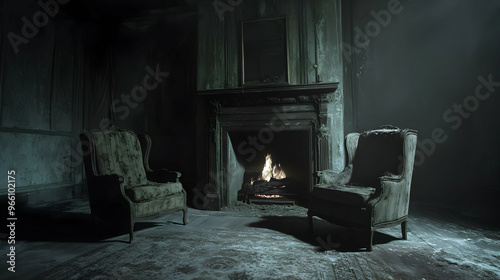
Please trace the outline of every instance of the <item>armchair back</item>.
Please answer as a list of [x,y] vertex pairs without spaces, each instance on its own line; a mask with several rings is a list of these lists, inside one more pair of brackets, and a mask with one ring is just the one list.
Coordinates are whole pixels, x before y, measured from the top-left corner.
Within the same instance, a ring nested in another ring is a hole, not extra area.
[[402,165],[404,135],[398,130],[374,130],[360,134],[352,164],[352,174],[350,184],[353,185],[376,188],[380,187],[380,177],[387,175],[396,175],[400,174],[400,169]]
[[140,143],[135,133],[124,130],[107,130],[105,131],[96,131],[90,132],[95,149],[95,160],[97,175],[105,175],[116,174],[123,177],[123,185],[125,189],[135,186],[147,184],[147,178],[143,163],[143,158]]

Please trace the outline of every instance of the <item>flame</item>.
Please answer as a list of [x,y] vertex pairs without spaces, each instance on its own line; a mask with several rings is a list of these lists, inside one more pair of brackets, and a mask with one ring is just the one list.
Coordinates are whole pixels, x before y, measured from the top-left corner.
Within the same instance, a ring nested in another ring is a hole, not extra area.
[[280,164],[273,166],[273,177],[276,179],[282,179],[286,178],[286,174],[283,169],[282,169]]
[[264,180],[269,182],[272,178],[278,179],[282,179],[286,178],[286,174],[283,169],[282,169],[280,164],[276,165],[273,165],[272,161],[271,154],[267,154],[266,157],[265,163],[260,177],[256,179],[252,178],[251,183],[252,185],[254,181],[260,180]]

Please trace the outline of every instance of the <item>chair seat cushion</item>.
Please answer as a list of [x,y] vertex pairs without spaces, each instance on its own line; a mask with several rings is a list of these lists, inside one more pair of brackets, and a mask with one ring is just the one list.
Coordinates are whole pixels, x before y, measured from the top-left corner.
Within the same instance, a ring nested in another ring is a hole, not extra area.
[[312,200],[317,199],[347,205],[358,205],[360,206],[365,205],[372,195],[375,193],[376,189],[371,187],[367,187],[348,185],[334,186],[336,185],[328,185],[320,185],[314,188],[311,194]]
[[130,199],[134,202],[145,202],[154,200],[159,199],[180,193],[183,191],[182,184],[179,182],[159,183],[153,182],[149,182],[145,185],[142,185],[133,187],[124,191]]

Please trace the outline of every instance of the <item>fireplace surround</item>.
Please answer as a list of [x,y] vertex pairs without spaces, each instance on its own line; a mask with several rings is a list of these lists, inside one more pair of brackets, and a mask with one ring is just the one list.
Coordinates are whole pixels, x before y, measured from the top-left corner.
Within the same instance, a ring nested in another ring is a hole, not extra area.
[[[208,147],[208,187],[205,191],[206,201],[203,208],[209,210],[218,210],[222,207],[231,205],[237,200],[238,192],[242,186],[245,170],[258,156],[277,143],[279,138],[286,134],[292,135],[297,132],[300,143],[295,143],[297,148],[306,152],[302,158],[308,162],[302,166],[307,169],[300,173],[305,175],[300,179],[304,191],[300,192],[302,204],[307,204],[309,194],[317,180],[314,174],[317,170],[332,169],[335,151],[341,143],[335,143],[340,138],[332,134],[335,122],[331,107],[342,100],[335,93],[339,83],[325,83],[320,84],[273,86],[199,91],[199,95],[209,102],[211,110],[207,141]],[[339,131],[344,131],[342,126]]]

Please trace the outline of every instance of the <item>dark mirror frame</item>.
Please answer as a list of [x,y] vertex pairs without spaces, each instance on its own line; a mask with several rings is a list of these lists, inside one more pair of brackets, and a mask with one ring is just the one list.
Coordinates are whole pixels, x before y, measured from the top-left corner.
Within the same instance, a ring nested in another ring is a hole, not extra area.
[[289,84],[289,65],[286,17],[274,17],[269,18],[250,20],[241,22],[241,86],[253,86]]

